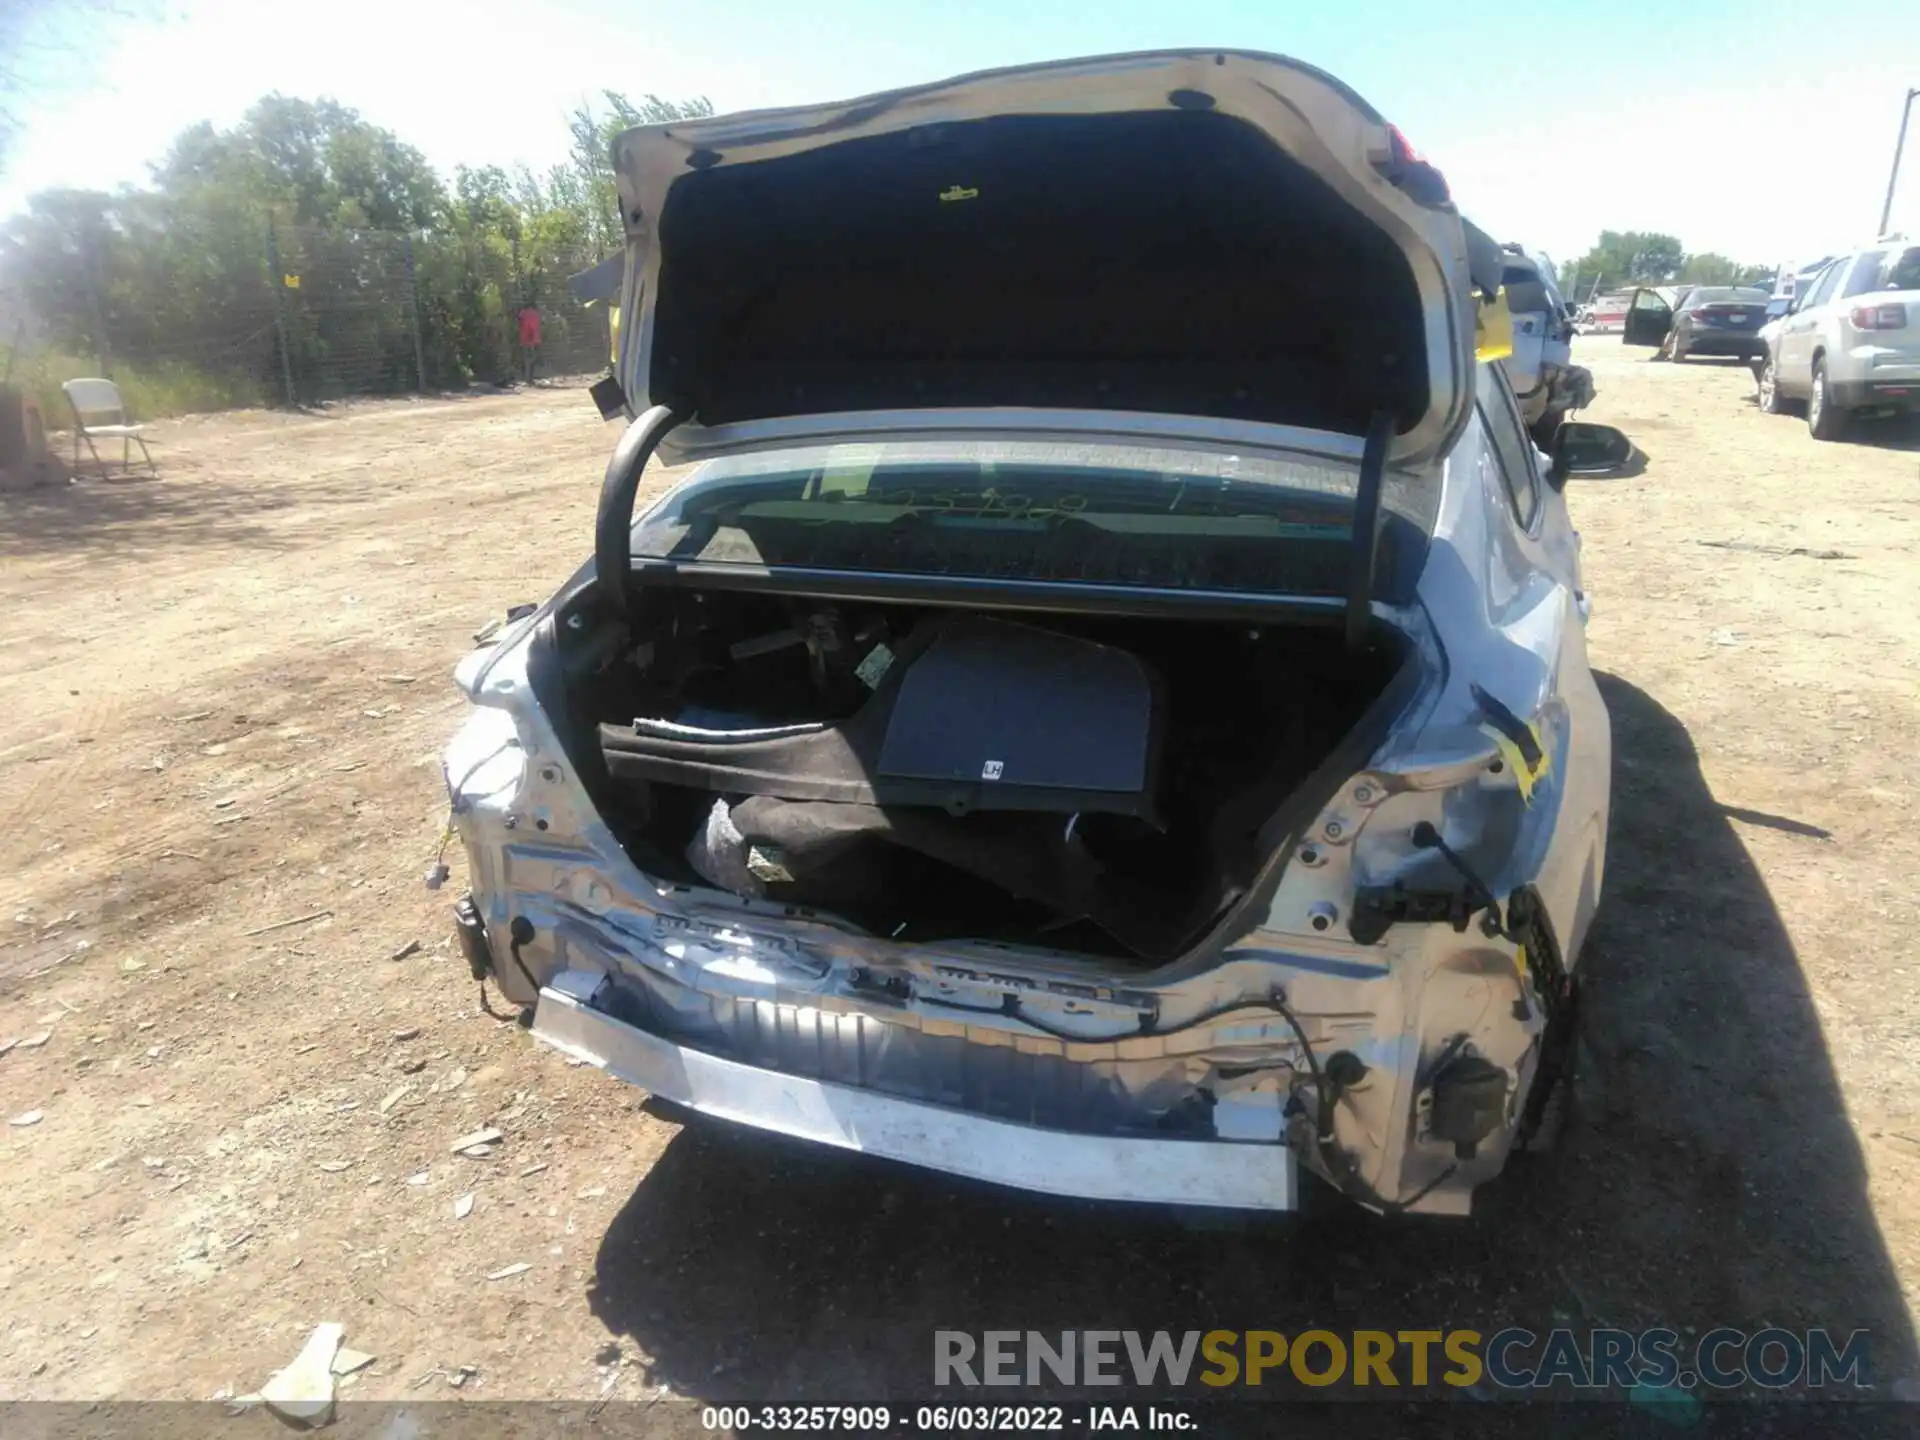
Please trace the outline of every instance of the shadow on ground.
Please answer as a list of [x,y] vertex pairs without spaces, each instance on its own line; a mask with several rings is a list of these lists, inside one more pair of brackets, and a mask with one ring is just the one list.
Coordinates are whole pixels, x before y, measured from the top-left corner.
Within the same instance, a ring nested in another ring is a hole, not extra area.
[[[164,433],[150,438],[158,474],[147,471],[136,453],[132,474],[119,469],[117,448],[104,469],[85,456],[73,482],[0,489],[0,556],[63,556],[83,560],[104,550],[154,556],[238,543],[270,553],[300,550],[358,523],[365,506],[422,486],[423,477],[411,459],[425,454],[436,467],[446,454],[485,445],[476,430],[498,414],[473,404],[531,391],[518,387],[336,403],[313,409],[234,412],[173,421]],[[71,464],[66,435],[49,437],[64,470]],[[448,492],[450,509],[470,507],[474,497],[459,488]],[[299,527],[285,526],[288,511],[311,512]],[[535,391],[570,387],[570,383],[541,379]],[[579,412],[589,418],[594,408],[583,392]],[[444,484],[449,472],[434,471],[430,483]],[[597,466],[581,473],[590,481]]]
[[[1905,415],[1877,416],[1863,419],[1855,418],[1840,437],[1840,443],[1897,451],[1920,451],[1920,412]],[[1806,416],[1805,401],[1783,398],[1783,415],[1771,418],[1797,420],[1804,423]],[[1757,390],[1751,401],[1759,410]]]
[[[592,1309],[654,1357],[656,1379],[709,1400],[828,1402],[928,1396],[935,1329],[1379,1329],[1672,1326],[1687,1342],[1712,1326],[1869,1329],[1879,1383],[1920,1373],[1906,1311],[1865,1194],[1865,1173],[1793,947],[1764,885],[1703,780],[1688,732],[1655,701],[1619,678],[1602,677],[1615,728],[1616,778],[1606,904],[1585,964],[1590,1072],[1559,1154],[1503,1179],[1470,1222],[1383,1221],[1338,1204],[1278,1220],[1180,1215],[1044,1201],[780,1143],[696,1121],[676,1137],[611,1225],[598,1252]],[[1709,1430],[1777,1430],[1804,1407],[1709,1406]],[[1428,1433],[1399,1407],[1339,1407],[1310,1429],[1394,1420],[1397,1433]],[[1903,1406],[1875,1406],[1811,1426],[1860,1434],[1912,1414]],[[1584,1412],[1602,1434],[1642,1429],[1648,1410],[1616,1404]],[[1462,1417],[1524,1420],[1505,1406],[1465,1404]]]
[[243,543],[277,551],[293,544],[261,521],[268,513],[297,505],[348,506],[367,498],[368,483],[348,477],[336,485],[317,484],[303,475],[259,481],[249,487],[209,483],[178,461],[170,468],[160,456],[160,472],[102,475],[88,471],[72,482],[0,493],[0,555],[90,554],[100,550],[158,554],[219,544]]
[[[212,465],[189,453],[161,459],[159,474],[83,474],[71,483],[0,492],[0,556],[66,556],[82,559],[102,551],[160,556],[209,547],[243,544],[267,554],[306,549],[325,536],[351,528],[368,507],[411,484],[376,465],[330,472],[323,457],[316,457],[313,473],[287,467],[268,474],[242,461]],[[284,512],[311,511],[311,521],[289,528]],[[313,445],[312,435],[295,435],[296,442]]]
[[1912,452],[1920,450],[1920,413],[1861,421],[1856,419],[1843,438],[1848,442],[1878,448]]
[[1626,462],[1617,468],[1603,472],[1569,475],[1568,482],[1601,483],[1638,478],[1646,473],[1651,462],[1651,457],[1638,443],[1634,443],[1632,450]]

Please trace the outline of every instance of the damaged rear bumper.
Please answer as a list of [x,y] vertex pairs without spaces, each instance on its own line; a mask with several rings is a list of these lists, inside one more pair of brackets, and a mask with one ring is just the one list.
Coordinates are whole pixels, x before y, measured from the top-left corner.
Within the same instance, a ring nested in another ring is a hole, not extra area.
[[[1159,969],[1128,974],[1086,957],[967,940],[915,945],[857,931],[825,914],[648,878],[598,814],[541,708],[517,701],[526,676],[502,664],[468,688],[487,696],[448,746],[446,768],[456,827],[467,853],[475,909],[461,925],[511,1001],[536,1007],[537,1038],[672,1102],[732,1122],[976,1179],[1060,1196],[1268,1210],[1295,1209],[1302,1169],[1372,1209],[1460,1215],[1505,1162],[1538,1075],[1549,1016],[1533,962],[1544,949],[1474,926],[1430,922],[1415,905],[1447,872],[1409,838],[1422,820],[1445,830],[1467,857],[1498,852],[1535,880],[1547,916],[1590,913],[1605,815],[1554,865],[1544,848],[1568,780],[1580,781],[1563,712],[1548,710],[1537,733],[1550,763],[1524,805],[1513,767],[1480,729],[1428,727],[1423,744],[1352,778],[1305,831],[1255,927],[1220,948]],[[1366,899],[1387,905],[1387,933],[1352,933]]]
[[1297,1164],[1291,1150],[1269,1143],[1142,1138],[1073,1133],[1005,1121],[746,1065],[680,1045],[628,1024],[597,1007],[606,982],[598,972],[564,971],[542,988],[533,1034],[542,1042],[658,1096],[714,1118],[965,1178],[1063,1197],[1281,1211],[1297,1205]]

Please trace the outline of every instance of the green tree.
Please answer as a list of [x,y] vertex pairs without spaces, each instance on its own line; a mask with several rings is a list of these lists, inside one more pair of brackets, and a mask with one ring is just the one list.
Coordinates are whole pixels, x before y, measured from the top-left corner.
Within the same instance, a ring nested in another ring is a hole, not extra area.
[[1744,286],[1771,277],[1777,267],[1766,265],[1743,264],[1711,251],[1688,255],[1677,276],[1679,283],[1695,284]]
[[104,354],[106,335],[101,298],[114,240],[114,197],[99,191],[61,189],[33,194],[25,212],[13,219],[0,239],[0,286],[19,298],[34,315],[58,319],[57,339],[65,348],[87,356]]
[[611,138],[627,127],[713,113],[705,99],[680,102],[607,93],[600,108],[584,104],[568,123],[573,153],[543,176],[488,166],[459,168],[448,186],[415,148],[336,102],[268,95],[227,130],[203,122],[179,134],[152,172],[151,186],[114,193],[63,190],[34,195],[24,213],[0,225],[0,292],[36,317],[42,347],[72,358],[95,357],[117,378],[159,362],[234,381],[196,387],[203,395],[284,394],[280,335],[298,399],[304,402],[350,391],[412,389],[421,374],[433,386],[509,378],[516,369],[515,310],[538,304],[549,347],[574,339],[574,355],[604,356],[605,312],[574,312],[564,280],[621,242],[611,165]]
[[271,95],[255,103],[232,130],[222,132],[203,122],[181,134],[154,172],[155,187],[164,195],[180,196],[209,187],[229,187],[284,224],[414,229],[430,227],[444,215],[448,201],[444,186],[419,151],[332,100],[311,101]]
[[1617,288],[1626,284],[1659,284],[1673,281],[1685,261],[1684,249],[1677,237],[1657,232],[1625,232],[1603,231],[1594,247],[1587,254],[1561,268],[1560,273],[1570,278],[1578,277],[1583,293],[1597,281],[1601,289]]
[[713,115],[713,106],[704,96],[676,103],[648,93],[636,103],[619,92],[603,91],[604,113],[585,102],[568,117],[571,138],[569,192],[573,204],[586,216],[589,242],[604,252],[620,246],[623,237],[612,165],[612,145],[619,134],[635,126],[668,123]]

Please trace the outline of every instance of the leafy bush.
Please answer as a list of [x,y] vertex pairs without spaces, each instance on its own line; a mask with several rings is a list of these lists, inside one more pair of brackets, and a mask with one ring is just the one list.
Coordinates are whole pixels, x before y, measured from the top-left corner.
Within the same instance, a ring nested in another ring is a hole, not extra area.
[[584,105],[571,118],[572,158],[543,177],[491,167],[458,170],[450,188],[416,150],[337,103],[268,96],[227,131],[202,122],[179,135],[146,189],[56,190],[33,194],[24,213],[0,225],[0,342],[19,332],[34,336],[13,377],[40,395],[50,424],[67,422],[60,381],[99,369],[83,356],[103,354],[138,419],[245,404],[311,404],[357,394],[388,394],[510,382],[526,372],[516,315],[528,306],[542,313],[539,374],[598,372],[607,365],[606,311],[583,309],[570,295],[566,279],[621,244],[608,141],[627,125],[712,113],[705,100],[675,103],[647,95],[638,105],[609,92],[606,114]]
[[[178,362],[161,362],[143,368],[115,363],[109,367],[132,419],[139,421],[259,405],[264,401],[256,382],[247,375],[208,373]],[[95,360],[61,353],[25,349],[17,356],[0,346],[0,374],[11,368],[10,384],[24,390],[37,401],[49,429],[71,429],[71,412],[61,386],[68,379],[96,376],[100,368]]]

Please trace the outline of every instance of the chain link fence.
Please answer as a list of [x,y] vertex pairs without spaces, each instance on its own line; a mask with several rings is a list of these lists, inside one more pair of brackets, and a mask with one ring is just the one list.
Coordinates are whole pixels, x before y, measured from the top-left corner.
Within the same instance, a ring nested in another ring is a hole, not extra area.
[[[248,228],[214,223],[202,234],[175,222],[161,244],[129,246],[117,260],[110,285],[87,277],[41,298],[36,312],[0,304],[0,363],[10,382],[37,394],[50,423],[65,422],[62,380],[99,373],[116,380],[138,417],[257,404],[310,407],[357,396],[441,392],[606,371],[610,356],[609,314],[605,306],[583,306],[571,296],[567,278],[600,258],[584,251],[528,256],[506,236],[267,227],[247,244]],[[538,314],[523,329],[523,311]]]

